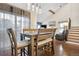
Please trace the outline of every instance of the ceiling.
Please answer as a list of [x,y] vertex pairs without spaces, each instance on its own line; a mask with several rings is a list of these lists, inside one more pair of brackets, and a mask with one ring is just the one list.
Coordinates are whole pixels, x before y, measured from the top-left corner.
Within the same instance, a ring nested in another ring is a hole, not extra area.
[[41,4],[43,3],[39,4],[40,5],[42,9],[42,13],[38,16],[38,20],[39,22],[43,22],[43,21],[51,18],[51,16],[52,16],[55,15],[48,11],[50,10],[54,11],[56,13],[65,5],[68,3],[45,3]]
[[[52,18],[51,17],[51,15],[55,15],[48,11],[50,10],[54,11],[56,13],[65,5],[68,3],[38,3],[38,4],[41,8],[42,9],[41,14],[38,15],[37,19],[39,22],[43,22],[44,20]],[[18,7],[22,9],[27,10],[27,3],[8,3],[11,5]]]

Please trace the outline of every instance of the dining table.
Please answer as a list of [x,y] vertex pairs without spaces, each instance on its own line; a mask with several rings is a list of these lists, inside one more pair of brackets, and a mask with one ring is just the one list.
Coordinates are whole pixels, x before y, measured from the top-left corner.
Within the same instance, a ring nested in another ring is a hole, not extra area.
[[[31,56],[35,56],[34,50],[35,52],[34,45],[34,41],[37,37],[38,33],[38,29],[35,29],[35,31],[28,32],[26,29],[27,32],[25,32],[21,33],[22,37],[21,35],[22,40],[24,38],[25,39],[26,38],[30,38],[30,44],[31,42],[29,49],[30,49],[29,54]],[[55,28],[54,29],[55,31]],[[42,33],[41,32],[41,34],[42,34]]]
[[37,37],[38,33],[36,32],[30,32],[28,33],[24,32],[26,33],[21,33],[21,37],[22,39],[20,40],[29,38],[30,39],[30,43],[31,43],[29,48],[28,51],[29,49],[29,54],[30,56],[34,56],[35,55],[34,52],[34,41]]

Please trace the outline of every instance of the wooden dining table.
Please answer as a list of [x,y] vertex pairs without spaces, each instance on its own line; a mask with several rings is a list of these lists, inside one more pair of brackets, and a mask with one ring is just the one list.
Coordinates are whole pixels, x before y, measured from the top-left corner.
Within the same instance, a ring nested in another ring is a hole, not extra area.
[[[31,56],[35,56],[35,54],[34,54],[34,41],[37,38],[37,35],[38,35],[38,29],[36,29],[34,30],[34,29],[31,29],[31,30],[33,30],[33,31],[30,32],[23,32],[23,33],[21,33],[24,37],[30,38],[30,42],[31,44],[30,44],[30,52],[29,52]],[[30,31],[30,29],[29,30],[26,30],[26,31]],[[54,28],[55,31],[55,28]],[[25,31],[25,30],[24,31]]]
[[30,52],[29,51],[29,55],[34,56],[34,40],[37,36],[37,33],[23,33],[23,35],[24,35],[29,38],[30,38],[30,42],[31,44],[29,48]]

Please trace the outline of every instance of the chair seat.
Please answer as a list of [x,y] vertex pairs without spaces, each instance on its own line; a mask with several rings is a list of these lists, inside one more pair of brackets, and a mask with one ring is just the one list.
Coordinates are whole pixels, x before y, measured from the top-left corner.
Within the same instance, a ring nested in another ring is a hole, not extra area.
[[49,37],[48,39],[38,42],[38,45],[42,45],[53,40],[51,38],[50,39]]
[[30,41],[26,40],[21,41],[17,42],[17,49],[24,48],[22,47],[27,47],[30,43]]

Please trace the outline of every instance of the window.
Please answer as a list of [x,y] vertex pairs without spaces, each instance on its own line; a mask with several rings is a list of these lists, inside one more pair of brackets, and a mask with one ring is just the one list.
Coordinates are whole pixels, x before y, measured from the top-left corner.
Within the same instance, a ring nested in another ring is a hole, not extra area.
[[3,19],[3,14],[4,13],[0,12],[0,19]]
[[27,17],[22,17],[22,27],[25,28],[29,28],[29,18]]
[[2,29],[3,27],[3,14],[4,13],[0,12],[0,30],[4,30]]
[[17,34],[17,40],[20,39],[20,33],[24,32],[23,31],[23,28],[27,28],[25,29],[29,28],[29,18],[24,16],[17,16],[17,32],[16,30]]
[[[10,49],[8,48],[10,46],[10,40],[8,34],[7,34],[7,30],[8,28],[13,28],[16,32],[15,32],[16,34],[15,35],[16,35],[16,38],[18,42],[20,40],[20,35],[22,28],[29,28],[29,18],[26,17],[24,16],[22,17],[22,16],[19,16],[11,13],[9,12],[5,12],[3,11],[3,12],[0,12],[0,51],[4,51],[4,52],[2,52],[4,56],[5,55],[5,53],[7,53],[7,51],[5,51],[5,49]],[[6,39],[6,38],[8,38]],[[4,53],[4,52],[6,52]],[[4,49],[4,50],[3,49]],[[0,53],[1,53],[1,52]]]
[[60,22],[59,25],[59,32],[62,33],[64,29],[67,29],[68,25],[68,24],[67,20],[66,22],[62,21],[64,22]]

